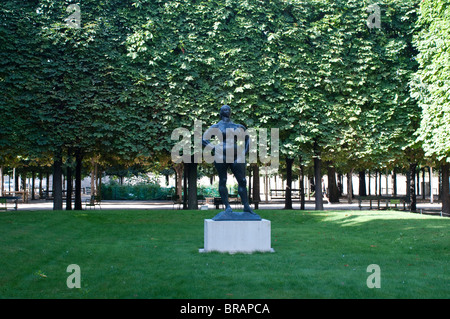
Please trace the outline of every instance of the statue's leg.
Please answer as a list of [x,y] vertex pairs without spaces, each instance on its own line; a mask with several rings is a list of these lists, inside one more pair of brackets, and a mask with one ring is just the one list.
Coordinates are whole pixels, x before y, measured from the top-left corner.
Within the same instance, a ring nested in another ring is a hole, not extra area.
[[234,163],[231,165],[231,169],[238,183],[238,193],[241,199],[242,203],[244,207],[244,212],[249,212],[255,214],[251,208],[249,204],[246,185],[245,171],[246,165],[245,163]]
[[226,163],[217,163],[215,162],[214,164],[218,173],[219,181],[219,193],[220,195],[226,211],[232,211],[231,207],[228,200],[228,191],[226,186],[227,178],[227,174],[228,164]]

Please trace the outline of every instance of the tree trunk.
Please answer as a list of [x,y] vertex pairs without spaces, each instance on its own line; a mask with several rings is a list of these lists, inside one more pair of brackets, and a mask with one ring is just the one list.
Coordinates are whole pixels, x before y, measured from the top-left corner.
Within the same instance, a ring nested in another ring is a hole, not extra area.
[[378,195],[378,170],[375,170],[375,195]]
[[432,205],[434,201],[433,188],[433,182],[432,178],[433,174],[433,169],[430,165],[429,168],[429,184],[430,202]]
[[193,161],[187,165],[189,165],[188,184],[188,209],[193,210],[194,210],[198,209],[197,190],[197,166],[199,165],[192,160]]
[[34,200],[35,200],[35,185],[36,173],[34,169],[32,170],[32,174],[31,191],[31,199]]
[[380,170],[378,182],[379,184],[379,196],[383,195],[382,194],[382,174]]
[[43,190],[42,183],[43,177],[42,168],[40,167],[38,176],[39,180],[39,199],[42,199],[43,195]]
[[304,180],[304,176],[305,178],[304,171],[304,167],[302,164],[302,160],[300,157],[300,208],[301,210],[305,210],[305,199]]
[[328,197],[330,202],[333,203],[339,203],[339,190],[336,181],[336,170],[332,163],[330,162],[329,162],[327,167],[328,185],[329,194]]
[[410,182],[411,176],[409,168],[406,172],[406,197],[409,202],[410,203],[411,203],[411,199],[410,186]]
[[260,200],[260,183],[259,168],[258,164],[254,164],[253,167],[253,196],[252,196],[254,204],[255,204],[255,209],[258,209]]
[[0,183],[1,181],[0,190],[0,196],[3,196],[4,188],[4,177],[3,170],[4,172],[3,166],[0,166]]
[[26,172],[24,171],[21,175],[21,181],[22,187],[22,191],[26,192],[27,191],[26,184]]
[[69,164],[67,167],[67,177],[66,175],[67,180],[66,197],[66,210],[72,210],[72,198],[73,186],[72,173],[72,169],[69,162]]
[[419,196],[420,196],[420,190],[422,187],[420,184],[420,169],[417,169],[417,166],[415,171],[417,180],[416,185],[416,195]]
[[340,173],[338,173],[338,183],[337,187],[338,186],[339,196],[340,198],[343,194],[343,184],[342,186],[343,180],[343,175]]
[[386,167],[385,181],[386,191],[386,195],[389,195],[389,172],[387,168]]
[[50,175],[48,171],[47,170],[46,177],[46,196],[47,200],[49,198],[50,182]]
[[183,208],[184,210],[188,209],[187,200],[188,202],[188,180],[189,168],[190,168],[188,163],[183,163]]
[[415,175],[416,169],[417,164],[413,163],[410,163],[409,172],[409,176],[410,176],[409,180],[409,184],[410,204],[410,210],[412,211],[416,211],[416,179]]
[[442,213],[445,214],[450,215],[450,195],[449,174],[450,164],[445,162],[442,166]]
[[98,183],[100,176],[99,178],[98,167],[98,163],[96,160],[94,167],[95,184],[95,194],[96,196],[100,196],[99,181]]
[[55,154],[53,167],[53,210],[62,210],[63,208],[62,191],[62,157],[61,152],[59,152]]
[[95,159],[94,156],[91,160],[91,183],[90,181],[91,189],[91,195],[90,199],[91,203],[89,204],[94,205],[94,197],[96,194],[95,182],[96,178],[95,173]]
[[321,163],[321,159],[318,157],[320,156],[315,156],[314,158],[314,162],[315,182],[315,210],[323,210],[323,205],[322,184]]
[[311,194],[314,189],[315,191],[315,185],[314,178],[313,174],[312,176],[308,175],[309,186],[308,191],[308,200],[312,199],[311,198]]
[[349,204],[352,204],[353,191],[352,178],[353,172],[353,168],[351,171],[347,173],[347,200]]
[[363,170],[361,171],[359,171],[359,196],[367,196],[366,187],[365,175],[365,171]]
[[102,197],[101,195],[102,185],[102,175],[103,171],[101,170],[97,177],[98,177],[98,183],[97,187],[98,195],[101,201]]
[[286,158],[286,172],[287,180],[286,178],[285,198],[285,205],[284,209],[292,209],[292,167],[294,160],[290,158]]
[[173,168],[174,168],[176,177],[176,195],[177,195],[179,200],[181,200],[183,191],[182,192],[183,172],[183,163],[178,163],[176,164],[175,164]]
[[73,187],[72,166],[72,152],[71,148],[69,148],[67,154],[68,155],[66,173],[67,171],[66,179],[67,177],[66,197],[66,210],[72,210],[72,197]]
[[19,191],[19,174],[18,176],[17,172],[15,168],[13,168],[13,172],[14,186],[14,191]]
[[393,184],[392,189],[393,187],[392,194],[393,196],[397,196],[397,176],[395,168],[394,167],[392,174],[392,186]]
[[422,170],[422,198],[424,201],[426,197],[425,182],[425,178],[426,174],[425,171],[425,167],[424,167],[420,170]]
[[75,152],[76,165],[75,172],[75,198],[74,209],[77,210],[82,210],[81,189],[81,180],[82,164],[83,154],[82,154],[80,149],[77,149]]

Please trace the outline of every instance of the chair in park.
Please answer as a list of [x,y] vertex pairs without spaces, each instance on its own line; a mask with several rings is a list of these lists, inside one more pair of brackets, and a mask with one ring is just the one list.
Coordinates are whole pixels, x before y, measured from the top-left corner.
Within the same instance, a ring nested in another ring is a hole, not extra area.
[[198,194],[197,197],[198,204],[201,204],[202,205],[206,203],[206,197],[202,194]]
[[214,197],[214,202],[213,202],[216,209],[219,209],[220,204],[222,207],[222,209],[224,209],[224,205],[222,201],[221,197]]
[[95,206],[99,206],[100,210],[101,208],[101,197],[98,195],[91,195],[90,199],[86,199],[85,202],[85,208],[90,207],[91,210],[93,206],[94,210],[95,208]]

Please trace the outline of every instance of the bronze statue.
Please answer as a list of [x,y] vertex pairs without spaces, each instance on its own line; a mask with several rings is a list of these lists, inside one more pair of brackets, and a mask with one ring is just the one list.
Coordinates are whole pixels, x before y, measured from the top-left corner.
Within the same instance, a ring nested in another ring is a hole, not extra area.
[[[205,133],[203,137],[211,135],[211,130],[222,135],[221,144],[214,146],[215,154],[214,164],[219,176],[219,192],[222,202],[225,206],[225,210],[214,217],[213,220],[261,220],[260,216],[253,212],[249,204],[247,193],[245,173],[246,169],[245,154],[247,154],[249,149],[249,137],[247,133],[244,138],[245,144],[243,154],[239,152],[239,147],[234,137],[227,135],[239,131],[241,135],[247,129],[242,125],[231,122],[231,108],[227,105],[223,105],[220,110],[220,116],[221,120],[216,124],[212,125]],[[243,212],[233,212],[228,199],[228,191],[226,185],[228,168],[230,168],[238,183],[238,193],[244,207]],[[203,146],[211,146],[209,138],[202,139]],[[234,154],[232,157],[230,154]]]

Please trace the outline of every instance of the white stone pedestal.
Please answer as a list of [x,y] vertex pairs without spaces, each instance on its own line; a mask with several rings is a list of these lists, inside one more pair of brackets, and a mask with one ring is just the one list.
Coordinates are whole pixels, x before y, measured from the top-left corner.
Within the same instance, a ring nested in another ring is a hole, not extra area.
[[233,253],[244,252],[242,253],[263,252],[275,252],[271,247],[271,223],[269,220],[263,219],[259,221],[247,221],[243,220],[231,221],[215,221],[211,219],[204,219],[204,248],[199,250],[199,252],[209,252],[213,251]]

